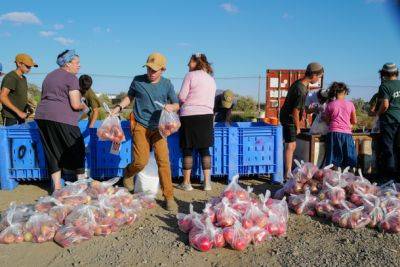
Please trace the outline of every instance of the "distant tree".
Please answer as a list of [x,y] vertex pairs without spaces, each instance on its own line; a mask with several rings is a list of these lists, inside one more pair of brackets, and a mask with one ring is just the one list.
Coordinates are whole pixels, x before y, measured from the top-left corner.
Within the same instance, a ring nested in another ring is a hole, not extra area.
[[103,102],[110,106],[111,106],[112,103],[108,96],[104,94],[102,94],[99,96],[99,100],[103,103]]
[[127,96],[127,93],[125,92],[120,92],[116,97],[116,99],[121,100]]
[[236,97],[237,101],[236,104],[233,109],[236,114],[243,114],[239,116],[243,118],[246,120],[250,120],[251,118],[255,118],[257,115],[257,104],[255,100],[252,97],[248,96],[241,96],[237,95]]
[[41,96],[41,91],[39,87],[37,85],[29,83],[28,86],[28,99],[30,102],[30,103],[35,105],[35,106],[40,102]]
[[365,107],[367,103],[364,99],[360,98],[354,98],[356,99],[352,99],[352,101],[355,107],[356,111],[357,118],[358,122],[355,128],[361,129],[363,128],[370,129],[372,126],[373,118],[369,116],[368,115],[368,114],[364,107]]

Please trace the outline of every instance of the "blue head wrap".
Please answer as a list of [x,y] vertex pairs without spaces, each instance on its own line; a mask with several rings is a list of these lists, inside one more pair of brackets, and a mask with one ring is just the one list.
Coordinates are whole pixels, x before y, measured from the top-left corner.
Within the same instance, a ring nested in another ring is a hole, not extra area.
[[68,51],[62,54],[57,59],[57,64],[61,67],[62,67],[67,63],[71,62],[73,59],[73,58],[78,56],[75,52],[75,50],[66,50]]

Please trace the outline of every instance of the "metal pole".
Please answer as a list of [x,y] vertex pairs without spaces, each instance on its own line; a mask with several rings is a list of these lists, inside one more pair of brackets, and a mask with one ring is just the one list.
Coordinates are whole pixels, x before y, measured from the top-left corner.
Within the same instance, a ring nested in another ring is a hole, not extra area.
[[260,98],[261,82],[261,77],[259,74],[258,80],[259,78],[258,89],[258,116],[260,116],[260,111],[261,113],[260,108]]

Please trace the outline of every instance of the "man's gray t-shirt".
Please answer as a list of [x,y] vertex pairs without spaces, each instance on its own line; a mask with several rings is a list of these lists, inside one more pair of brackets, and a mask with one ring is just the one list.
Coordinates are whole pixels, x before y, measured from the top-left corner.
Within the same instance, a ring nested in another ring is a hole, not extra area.
[[179,103],[178,99],[173,86],[170,80],[163,77],[161,79],[159,82],[154,84],[149,81],[147,75],[141,75],[135,77],[131,84],[128,94],[130,97],[134,98],[134,106],[133,110],[134,116],[136,121],[145,127],[152,130],[157,128],[158,126],[162,108],[153,102],[157,101],[163,104],[171,104]]
[[67,124],[77,126],[80,115],[80,111],[75,111],[71,106],[69,96],[69,92],[75,90],[79,90],[79,82],[76,76],[60,68],[53,71],[47,75],[42,84],[42,89],[41,100],[35,112],[35,119],[53,121]]

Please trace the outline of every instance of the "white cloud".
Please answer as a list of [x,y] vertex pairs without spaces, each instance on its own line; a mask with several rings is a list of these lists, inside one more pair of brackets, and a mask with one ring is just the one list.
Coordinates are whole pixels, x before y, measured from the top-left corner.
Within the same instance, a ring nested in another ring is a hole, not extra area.
[[55,30],[60,30],[64,28],[64,25],[62,24],[54,24],[53,26]]
[[110,28],[106,28],[106,32],[109,33],[111,32],[111,29]]
[[65,46],[66,46],[70,45],[74,43],[74,40],[68,38],[62,37],[58,37],[54,38],[55,41]]
[[41,22],[37,16],[33,13],[29,12],[9,12],[11,13],[7,13],[0,16],[0,21],[7,21],[12,22],[18,24],[41,24]]
[[366,0],[364,1],[368,4],[381,4],[386,2],[386,0]]
[[230,3],[224,3],[219,6],[228,13],[233,14],[235,14],[239,12],[239,11],[238,7]]
[[294,18],[293,17],[293,16],[286,12],[282,15],[282,18],[286,20]]
[[48,37],[52,36],[56,34],[54,31],[41,31],[40,30],[39,35],[43,37]]
[[73,19],[69,19],[68,18],[67,23],[70,24],[74,23],[74,20]]

